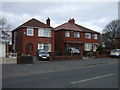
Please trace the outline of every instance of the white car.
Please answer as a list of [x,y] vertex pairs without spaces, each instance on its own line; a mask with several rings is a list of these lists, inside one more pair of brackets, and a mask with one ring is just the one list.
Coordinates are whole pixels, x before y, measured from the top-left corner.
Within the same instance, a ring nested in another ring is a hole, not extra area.
[[115,49],[111,51],[110,56],[113,57],[120,57],[120,49]]
[[71,53],[79,53],[81,52],[77,49],[73,47],[69,47],[68,49],[70,52]]

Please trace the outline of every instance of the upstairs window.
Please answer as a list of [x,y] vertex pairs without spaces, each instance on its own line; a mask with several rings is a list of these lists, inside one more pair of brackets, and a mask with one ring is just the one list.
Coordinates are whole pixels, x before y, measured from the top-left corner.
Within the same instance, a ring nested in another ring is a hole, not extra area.
[[84,33],[86,34],[85,37],[86,35],[86,39],[91,39],[91,33]]
[[80,38],[80,32],[74,32],[74,37],[76,38]]
[[70,31],[65,31],[65,37],[70,37]]
[[27,35],[29,36],[33,36],[34,30],[33,32],[33,28],[27,28]]
[[40,28],[38,31],[38,36],[41,37],[51,37],[51,30],[49,29]]
[[97,39],[97,34],[94,34],[94,39]]

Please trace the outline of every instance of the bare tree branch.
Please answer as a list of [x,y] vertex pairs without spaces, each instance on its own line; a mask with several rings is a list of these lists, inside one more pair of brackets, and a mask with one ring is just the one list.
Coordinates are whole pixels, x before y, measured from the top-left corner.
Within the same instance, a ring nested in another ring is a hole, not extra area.
[[118,33],[119,31],[120,33],[120,20],[118,19],[119,20],[114,20],[112,21],[107,25],[106,26],[103,30],[103,33],[101,39],[102,39],[101,42],[104,43],[107,49],[114,49],[115,47],[115,40],[116,36]]

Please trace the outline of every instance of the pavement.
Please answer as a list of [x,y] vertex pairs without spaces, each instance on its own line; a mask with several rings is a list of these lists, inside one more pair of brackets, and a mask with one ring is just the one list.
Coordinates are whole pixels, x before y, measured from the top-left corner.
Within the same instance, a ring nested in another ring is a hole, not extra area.
[[48,62],[39,62],[37,61],[33,64],[20,64],[22,65],[14,64],[3,64],[3,76],[2,80],[3,84],[2,83],[3,88],[118,88],[118,58],[97,58],[99,59],[89,58],[91,59],[79,60],[60,61]]
[[15,77],[28,75],[39,74],[39,73],[54,72],[59,71],[72,70],[80,68],[95,66],[101,65],[114,63],[118,62],[118,58],[90,58],[90,59],[74,60],[57,61],[36,61],[35,59],[34,64],[3,64],[2,67],[2,72],[3,78]]

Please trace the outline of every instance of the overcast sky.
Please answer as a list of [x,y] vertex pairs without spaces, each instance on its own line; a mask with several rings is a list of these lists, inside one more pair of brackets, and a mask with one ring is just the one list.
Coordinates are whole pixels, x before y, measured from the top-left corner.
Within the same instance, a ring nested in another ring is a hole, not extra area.
[[74,18],[76,23],[78,24],[86,27],[96,31],[101,32],[105,26],[107,24],[111,21],[115,19],[118,19],[118,3],[116,2],[2,2],[2,8],[0,12],[1,13],[2,11],[2,15],[13,25],[13,28],[15,28],[21,24],[32,18],[35,18],[45,23],[47,18],[49,17],[51,20],[51,26],[54,27],[55,27],[68,21],[70,17],[71,18]]

